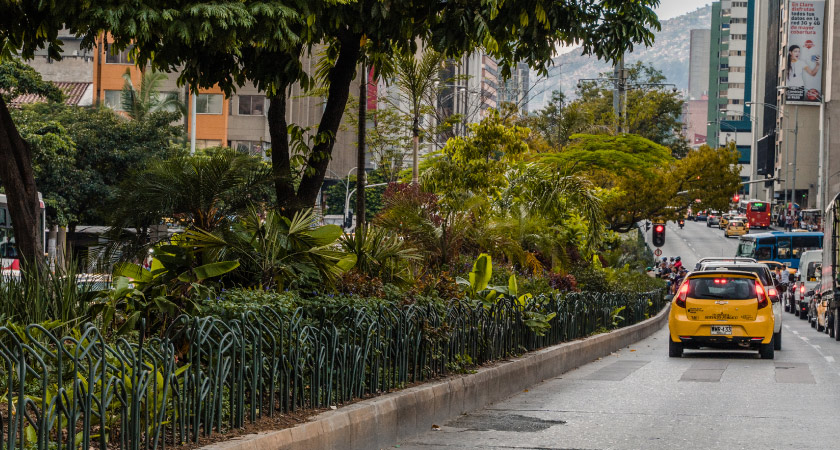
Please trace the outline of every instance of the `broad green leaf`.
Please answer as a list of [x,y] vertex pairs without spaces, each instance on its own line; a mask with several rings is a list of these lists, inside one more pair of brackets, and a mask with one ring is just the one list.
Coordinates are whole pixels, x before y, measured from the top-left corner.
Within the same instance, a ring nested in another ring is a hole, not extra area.
[[469,281],[473,291],[477,293],[486,289],[491,278],[492,274],[492,263],[490,255],[482,253],[476,260],[473,266],[473,268],[469,276]]
[[342,235],[343,232],[340,226],[334,225],[325,225],[307,232],[308,236],[313,239],[313,244],[316,246],[324,246],[332,244]]
[[515,297],[518,296],[518,285],[517,280],[515,274],[511,274],[509,278],[508,285],[508,294]]
[[220,276],[232,271],[239,267],[240,263],[237,261],[222,261],[203,265],[193,269],[197,279],[199,281]]

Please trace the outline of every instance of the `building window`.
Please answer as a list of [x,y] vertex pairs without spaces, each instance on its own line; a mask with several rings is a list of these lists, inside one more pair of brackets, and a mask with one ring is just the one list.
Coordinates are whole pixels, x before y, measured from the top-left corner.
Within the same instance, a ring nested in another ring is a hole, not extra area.
[[113,110],[118,111],[126,111],[122,106],[122,101],[121,97],[122,91],[120,90],[104,90],[104,102],[105,106]]
[[731,7],[735,8],[736,7],[747,7],[748,2],[732,2],[731,5]]
[[728,54],[728,56],[744,56],[746,52],[741,50],[730,50]]
[[745,34],[731,34],[730,37],[733,40],[746,40],[747,38]]
[[222,94],[198,94],[196,100],[196,114],[222,114],[223,98]]
[[747,19],[745,18],[734,18],[730,19],[730,24],[739,23],[745,24],[747,23]]
[[178,92],[172,91],[167,91],[163,92],[158,92],[158,101],[161,103],[170,99],[172,99],[172,103],[166,106],[164,110],[168,112],[174,112],[178,110],[177,102],[181,100]]
[[235,146],[236,150],[242,153],[248,154],[252,156],[257,156],[261,157],[265,154],[265,150],[268,146],[268,143],[260,141],[237,141]]
[[736,105],[741,103],[741,100],[739,99],[730,99],[729,102],[729,104],[733,104]]
[[106,46],[106,56],[105,60],[107,64],[134,64],[133,60],[130,56],[130,54],[133,49],[132,45],[116,54],[115,54],[110,51],[110,46]]
[[728,77],[720,77],[719,80],[719,84],[723,84],[728,83]]
[[196,139],[196,148],[200,149],[204,149],[212,147],[219,147],[222,145],[222,141],[220,140]]
[[729,68],[729,67],[728,63],[721,63],[720,66],[720,70],[728,70]]
[[260,116],[265,115],[265,96],[257,95],[240,95],[239,100],[238,115],[245,115]]

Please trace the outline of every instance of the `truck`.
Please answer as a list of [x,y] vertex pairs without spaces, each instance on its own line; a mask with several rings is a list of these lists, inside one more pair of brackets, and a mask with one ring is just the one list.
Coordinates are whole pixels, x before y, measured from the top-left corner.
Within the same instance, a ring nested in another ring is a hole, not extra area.
[[830,336],[836,340],[840,340],[840,320],[836,320],[840,315],[840,277],[840,268],[838,268],[838,251],[840,251],[840,192],[827,205],[823,222],[824,230],[824,236],[822,262],[818,283],[814,293],[822,300],[827,300],[828,307],[826,325]]

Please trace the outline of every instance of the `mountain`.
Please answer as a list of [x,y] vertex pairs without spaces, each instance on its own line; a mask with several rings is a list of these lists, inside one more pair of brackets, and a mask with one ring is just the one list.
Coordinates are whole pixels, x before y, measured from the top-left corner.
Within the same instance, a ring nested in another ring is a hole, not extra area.
[[[648,48],[636,48],[633,52],[626,55],[626,64],[632,64],[638,61],[651,64],[664,73],[668,83],[675,83],[680,90],[688,89],[688,73],[690,46],[690,29],[709,29],[711,25],[711,6],[707,5],[687,14],[661,21],[661,31],[655,33],[654,44]],[[601,73],[609,72],[612,77],[612,66],[592,56],[582,56],[580,50],[576,48],[555,58],[548,77],[541,80],[535,73],[531,74],[531,80],[538,80],[532,91],[529,107],[531,111],[541,109],[546,101],[550,99],[552,91],[560,90],[570,97],[574,97],[575,88],[579,79],[588,78],[598,78]]]

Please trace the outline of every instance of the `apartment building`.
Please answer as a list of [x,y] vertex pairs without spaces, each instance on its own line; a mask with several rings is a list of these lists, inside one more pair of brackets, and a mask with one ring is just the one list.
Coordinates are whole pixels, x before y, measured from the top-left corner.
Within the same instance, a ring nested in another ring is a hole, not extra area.
[[[252,155],[265,156],[271,145],[266,114],[269,104],[263,92],[258,91],[253,85],[247,84],[227,98],[220,88],[202,89],[195,95],[196,130],[196,148],[227,146]],[[106,44],[101,43],[92,54],[92,75],[94,102],[120,111],[120,94],[125,82],[124,74],[128,72],[133,83],[138,85],[142,73],[131,60],[127,51],[111,52]],[[311,96],[296,85],[290,89],[286,107],[286,120],[304,128],[317,127],[325,98]],[[338,134],[327,174],[328,178],[341,179],[356,165],[356,138],[354,132],[343,126]],[[161,94],[176,97],[187,106],[188,114],[183,120],[185,131],[190,133],[190,124],[188,119],[193,102],[193,95],[186,86],[177,86],[177,74],[172,73],[160,86]],[[315,56],[305,56],[302,64],[309,70],[314,70]],[[350,87],[353,92],[358,92],[358,81]]]
[[[741,177],[745,182],[750,180],[752,173],[751,149],[752,145],[752,118],[750,105],[752,92],[752,54],[754,10],[757,0],[738,1],[723,0],[712,3],[712,22],[710,35],[707,137],[709,142],[724,146],[734,142],[740,154]],[[741,193],[747,193],[745,186]]]

